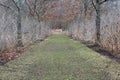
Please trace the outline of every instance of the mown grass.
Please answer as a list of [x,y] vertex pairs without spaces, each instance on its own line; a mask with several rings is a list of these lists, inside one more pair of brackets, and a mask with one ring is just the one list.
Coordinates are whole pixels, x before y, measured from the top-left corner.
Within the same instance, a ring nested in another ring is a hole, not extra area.
[[0,80],[120,80],[120,64],[117,63],[99,54],[88,48],[84,45],[77,41],[72,40],[65,36],[61,35],[53,35],[46,40],[40,43],[38,43],[33,46],[31,50],[22,55],[19,59],[12,61],[3,66],[0,66]]

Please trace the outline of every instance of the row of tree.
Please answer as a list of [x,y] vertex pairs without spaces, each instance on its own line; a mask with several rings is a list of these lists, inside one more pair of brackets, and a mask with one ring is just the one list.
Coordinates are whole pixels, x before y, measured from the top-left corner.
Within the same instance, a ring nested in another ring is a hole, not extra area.
[[[48,26],[50,25],[49,22],[45,21],[43,17],[44,17],[45,10],[46,10],[49,3],[49,1],[43,0],[3,0],[1,1],[0,2],[0,11],[1,9],[0,15],[1,13],[0,20],[0,29],[1,27],[0,34],[0,50],[3,51],[10,46],[15,47],[22,47],[26,44],[24,43],[30,43],[28,42],[33,41],[39,39],[44,39],[45,36],[49,35],[49,32],[50,28]],[[33,39],[36,38],[38,39]]]
[[[110,49],[110,51],[114,51],[112,50],[119,52],[119,40],[120,37],[119,32],[119,18],[120,20],[119,14],[120,16],[119,8],[119,4],[120,4],[119,0],[114,1],[110,0],[6,0],[0,2],[0,6],[8,9],[15,12],[13,13],[15,13],[17,17],[16,21],[17,25],[17,47],[23,46],[24,45],[22,39],[24,37],[23,32],[24,31],[23,27],[23,23],[28,25],[26,22],[27,19],[22,15],[28,15],[26,16],[32,17],[32,19],[37,20],[33,23],[29,24],[29,26],[35,26],[27,31],[31,31],[35,34],[38,32],[38,33],[43,34],[45,35],[50,32],[49,31],[48,29],[58,27],[62,28],[61,27],[64,26],[63,28],[67,30],[72,37],[81,40],[93,42],[96,45],[98,45],[108,49]],[[41,22],[45,22],[49,28],[47,27],[42,27],[36,28],[36,22],[41,23]],[[113,10],[116,11],[116,14],[112,14],[114,13]],[[29,32],[25,32],[26,35],[27,34]],[[28,19],[28,23],[29,21],[30,19]],[[28,26],[25,28],[29,28]],[[38,37],[39,34],[37,34]],[[35,36],[37,36],[36,35],[32,35]]]
[[[74,20],[67,26],[69,26],[68,29],[70,35],[74,38],[76,38],[80,40],[93,42],[94,44],[102,47],[107,50],[111,51],[113,54],[115,53],[119,54],[120,46],[119,47],[120,41],[120,32],[119,23],[120,19],[119,14],[120,16],[119,5],[120,4],[119,0],[114,1],[110,0],[74,0],[77,1],[79,5],[79,7],[76,9],[79,10],[79,11],[80,16],[74,13]],[[73,9],[73,12],[75,12],[75,9]],[[72,7],[75,8],[75,6]],[[77,17],[75,16],[77,15]]]

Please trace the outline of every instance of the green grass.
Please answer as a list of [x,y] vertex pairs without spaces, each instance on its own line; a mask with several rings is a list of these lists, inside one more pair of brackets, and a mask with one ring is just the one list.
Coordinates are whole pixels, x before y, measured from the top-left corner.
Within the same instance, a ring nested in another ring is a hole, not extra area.
[[0,66],[0,80],[120,80],[120,64],[116,63],[116,62],[109,59],[105,57],[100,55],[92,50],[88,48],[84,45],[77,41],[72,40],[65,36],[61,35],[53,35],[46,40],[40,43],[33,45],[31,50],[25,53],[18,59],[10,62],[3,66]]

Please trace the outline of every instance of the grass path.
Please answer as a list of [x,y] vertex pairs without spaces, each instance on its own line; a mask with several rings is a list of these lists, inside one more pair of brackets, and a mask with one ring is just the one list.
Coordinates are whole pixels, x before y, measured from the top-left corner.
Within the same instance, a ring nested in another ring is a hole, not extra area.
[[10,62],[3,66],[0,66],[0,80],[120,80],[120,64],[117,63],[105,57],[100,55],[92,50],[88,48],[84,45],[77,41],[74,41],[65,36],[61,35],[53,35],[46,40],[40,43],[35,44],[32,49],[24,54],[18,59]]

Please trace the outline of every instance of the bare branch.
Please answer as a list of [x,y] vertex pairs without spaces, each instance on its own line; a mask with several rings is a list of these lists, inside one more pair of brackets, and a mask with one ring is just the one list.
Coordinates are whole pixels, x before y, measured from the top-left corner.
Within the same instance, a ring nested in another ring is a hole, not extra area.
[[105,0],[99,3],[102,4],[103,4],[103,3],[108,1],[110,0]]
[[95,4],[93,0],[91,0],[92,2],[92,4],[94,8],[96,11],[97,13],[97,9]]
[[1,3],[0,2],[0,6],[2,6],[8,9],[12,9],[10,7],[5,5]]
[[30,14],[33,15],[32,12],[32,10],[28,2],[26,1],[28,0],[25,0],[25,2],[28,7],[30,11]]
[[13,0],[11,1],[14,3],[18,10],[19,12],[20,9],[16,2]]

